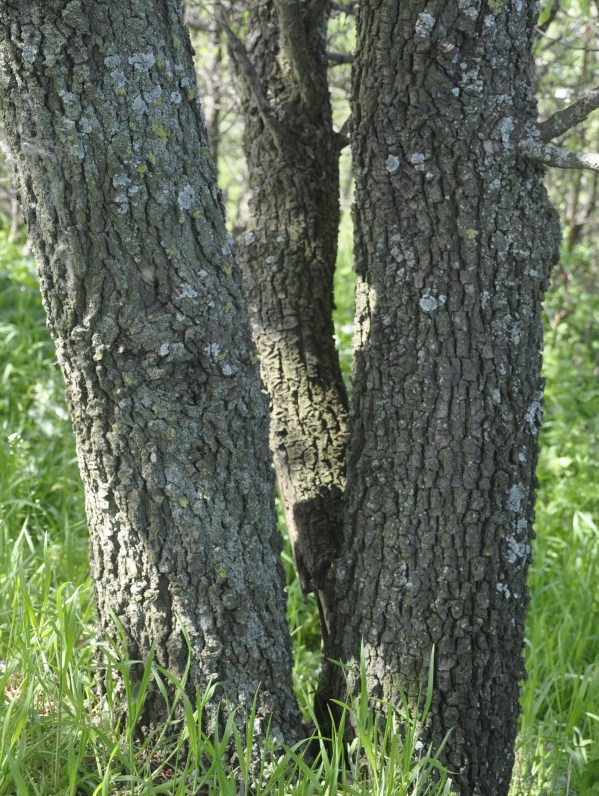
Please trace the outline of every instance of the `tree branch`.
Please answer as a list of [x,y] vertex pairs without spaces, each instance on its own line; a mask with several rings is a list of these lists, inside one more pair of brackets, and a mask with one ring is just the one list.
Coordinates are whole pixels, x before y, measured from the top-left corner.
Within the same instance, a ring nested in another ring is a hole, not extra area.
[[317,25],[318,25],[323,15],[330,5],[330,0],[312,0],[308,11],[309,17],[309,24],[312,29]]
[[340,152],[343,149],[351,143],[350,139],[348,136],[351,124],[351,115],[347,117],[347,118],[341,127],[339,131],[334,134],[337,145]]
[[543,122],[539,124],[539,129],[542,141],[546,143],[566,132],[586,119],[588,115],[599,107],[599,86],[586,94],[567,107],[555,113]]
[[237,68],[245,80],[252,95],[264,124],[271,133],[278,148],[285,134],[284,129],[276,117],[273,108],[268,100],[261,80],[251,60],[243,43],[231,28],[225,10],[221,7],[217,7],[214,12],[217,23],[226,34],[229,44],[229,50]]
[[285,49],[289,58],[296,81],[298,90],[306,108],[314,108],[318,99],[312,77],[313,72],[312,59],[309,48],[307,34],[300,8],[299,0],[273,0],[276,9]]
[[522,154],[531,159],[549,166],[566,169],[588,169],[599,172],[599,153],[580,153],[572,152],[563,148],[544,143],[543,141],[531,139],[527,139],[520,143],[520,150]]
[[354,59],[352,54],[347,53],[331,52],[327,52],[327,59],[329,63],[333,65],[346,64],[352,64]]
[[347,4],[333,1],[331,5],[332,10],[350,15],[356,15],[357,12],[358,0],[348,0]]

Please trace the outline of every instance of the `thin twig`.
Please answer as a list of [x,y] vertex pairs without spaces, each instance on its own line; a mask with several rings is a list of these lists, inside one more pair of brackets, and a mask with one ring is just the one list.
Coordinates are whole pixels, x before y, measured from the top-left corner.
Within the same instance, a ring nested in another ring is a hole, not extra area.
[[571,41],[562,41],[561,39],[550,36],[543,31],[539,26],[535,26],[535,31],[544,38],[567,49],[576,51],[595,52],[599,52],[599,48],[593,47],[578,46]]
[[327,59],[329,63],[334,65],[347,64],[352,64],[354,59],[352,54],[347,53],[333,52],[327,52]]

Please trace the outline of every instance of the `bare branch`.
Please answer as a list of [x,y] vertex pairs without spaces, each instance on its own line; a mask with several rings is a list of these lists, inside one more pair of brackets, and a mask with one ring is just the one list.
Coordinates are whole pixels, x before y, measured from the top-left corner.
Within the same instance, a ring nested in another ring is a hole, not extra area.
[[319,24],[325,12],[328,8],[330,4],[330,0],[312,0],[308,13],[309,15],[310,26],[313,27]]
[[546,120],[539,124],[540,135],[543,142],[548,142],[569,130],[586,119],[588,115],[599,107],[599,87],[592,90],[565,108],[555,113]]
[[317,102],[317,97],[312,76],[314,71],[308,41],[306,28],[302,16],[299,0],[274,0],[285,49],[289,58],[299,91],[306,108],[310,109],[314,107]]
[[237,68],[245,80],[252,95],[264,124],[270,131],[278,147],[284,135],[284,129],[276,117],[273,108],[268,100],[261,80],[251,60],[243,43],[231,28],[226,13],[222,7],[217,7],[214,12],[218,24],[226,34],[229,44],[229,50]]
[[338,132],[334,133],[334,137],[339,151],[343,150],[345,147],[350,145],[351,141],[348,135],[350,129],[351,121],[351,114],[345,121]]
[[569,49],[574,51],[589,52],[599,52],[599,48],[597,47],[578,46],[573,40],[564,41],[560,38],[556,38],[548,35],[539,26],[535,26],[535,31],[544,38],[566,49]]
[[522,154],[531,159],[549,166],[565,169],[588,169],[599,172],[599,153],[580,153],[572,152],[563,148],[547,144],[539,140],[528,139],[520,143],[520,150]]
[[345,4],[338,2],[333,1],[331,4],[331,9],[338,12],[344,13],[348,15],[356,15],[357,12],[358,0],[347,0],[349,1]]
[[331,52],[327,52],[327,59],[329,63],[333,65],[348,64],[352,64],[354,59],[352,54],[347,53]]

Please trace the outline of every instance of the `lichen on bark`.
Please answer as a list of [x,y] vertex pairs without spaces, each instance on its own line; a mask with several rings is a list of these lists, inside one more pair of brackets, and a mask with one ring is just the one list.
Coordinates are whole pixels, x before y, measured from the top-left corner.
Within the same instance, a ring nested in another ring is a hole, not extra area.
[[[233,706],[250,706],[258,689],[258,721],[289,742],[296,739],[300,721],[291,683],[291,658],[268,441],[267,407],[250,338],[246,308],[224,221],[224,214],[197,95],[190,45],[177,0],[125,0],[115,4],[86,0],[37,0],[0,6],[1,115],[19,179],[22,204],[36,252],[42,296],[64,376],[85,492],[100,633],[115,637],[113,614],[122,626],[129,659],[143,662],[154,648],[155,662],[181,678],[190,660],[187,690],[192,698],[212,680],[221,684],[206,715],[208,727],[216,721],[218,696],[226,695]],[[151,726],[165,719],[167,709],[159,692],[151,689],[140,723]]]
[[[531,4],[505,2],[490,11],[483,3],[360,0],[353,80],[353,150],[356,181],[355,225],[356,235],[357,307],[345,535],[349,546],[336,567],[338,600],[333,620],[332,657],[357,666],[363,642],[369,688],[374,697],[396,699],[398,682],[414,703],[426,684],[431,652],[435,650],[434,692],[424,742],[437,746],[449,732],[443,756],[462,795],[507,794],[514,757],[525,614],[528,601],[526,577],[533,534],[535,476],[541,401],[542,297],[558,254],[559,226],[542,184],[542,170],[519,156],[516,143],[536,125],[531,48],[535,18]],[[333,693],[343,699],[346,683],[334,666],[330,673]]]

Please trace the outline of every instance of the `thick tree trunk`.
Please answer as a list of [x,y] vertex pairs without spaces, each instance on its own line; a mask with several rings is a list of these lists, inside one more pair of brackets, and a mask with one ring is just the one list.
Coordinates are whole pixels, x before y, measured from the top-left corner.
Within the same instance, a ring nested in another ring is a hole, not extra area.
[[333,131],[326,68],[326,16],[321,3],[253,1],[248,3],[247,62],[232,45],[239,72],[245,124],[244,144],[252,193],[252,223],[238,249],[254,337],[259,351],[262,373],[271,401],[271,446],[297,567],[304,592],[314,591],[318,597],[326,645],[330,591],[329,568],[340,548],[343,517],[342,501],[345,479],[345,460],[347,400],[334,341],[333,310],[333,281],[339,219],[338,145]]
[[[545,194],[540,169],[518,156],[517,142],[535,126],[531,44],[535,15],[533,2],[484,3],[360,0],[354,76],[353,141],[357,187],[356,203],[357,319],[352,426],[348,467],[347,554],[337,568],[338,605],[334,619],[333,657],[356,665],[363,639],[370,692],[392,699],[397,680],[413,698],[425,683],[431,652],[435,647],[435,689],[427,735],[436,745],[450,732],[443,759],[454,772],[462,796],[500,796],[508,792],[517,726],[519,682],[524,675],[522,651],[534,509],[535,475],[542,399],[540,303],[558,252],[559,226]],[[342,697],[345,685],[339,676],[333,690]]]
[[[272,716],[272,729],[293,740],[300,722],[290,680],[291,663],[267,437],[267,407],[250,342],[249,326],[197,98],[190,46],[177,0],[123,0],[113,4],[86,0],[24,0],[0,6],[2,115],[9,144],[15,155],[25,212],[37,253],[42,294],[65,380],[86,496],[99,621],[102,633],[113,636],[112,612],[123,626],[129,658],[144,661],[154,644],[157,663],[182,677],[190,653],[189,694],[215,678],[234,705],[250,704],[260,685],[259,716]],[[158,692],[150,694],[142,721],[150,726],[164,719],[164,705]]]

